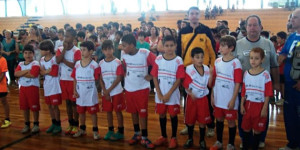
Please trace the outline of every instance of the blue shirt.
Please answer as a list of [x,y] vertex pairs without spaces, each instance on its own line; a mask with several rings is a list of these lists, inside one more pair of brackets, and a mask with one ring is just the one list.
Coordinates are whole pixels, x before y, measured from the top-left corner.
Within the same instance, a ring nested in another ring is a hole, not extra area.
[[291,34],[286,41],[286,42],[281,52],[279,53],[288,57],[287,58],[285,61],[284,73],[285,81],[288,82],[293,82],[293,80],[290,76],[290,71],[292,66],[291,62],[291,58],[294,50],[294,48],[300,40],[300,34],[297,34],[296,32],[292,34]]

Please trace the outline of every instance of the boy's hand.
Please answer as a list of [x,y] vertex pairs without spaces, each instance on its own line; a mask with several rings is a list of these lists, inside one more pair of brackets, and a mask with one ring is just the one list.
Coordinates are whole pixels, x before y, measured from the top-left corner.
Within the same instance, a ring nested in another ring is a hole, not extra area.
[[77,91],[74,91],[73,97],[75,98],[79,98],[79,93],[78,95]]
[[158,96],[158,99],[162,102],[163,102],[163,98],[164,96],[159,92],[157,92]]
[[50,73],[52,68],[46,70],[46,74],[49,74]]
[[172,94],[173,93],[169,93],[169,91],[167,94],[163,96],[163,103],[167,103],[169,101]]
[[262,118],[266,118],[267,116],[267,109],[263,108],[261,112],[261,116]]
[[240,107],[240,113],[243,115],[245,115],[246,112],[244,106],[242,104]]
[[228,108],[229,110],[233,110],[235,105],[235,100],[230,100],[230,102],[228,104]]
[[196,98],[195,96],[190,89],[186,89],[187,93],[192,99],[193,100],[197,99]]
[[108,90],[104,89],[103,89],[103,96],[104,94],[105,98],[107,101],[111,101],[110,94],[110,92]]
[[212,93],[211,95],[211,105],[214,109],[215,106],[214,97]]
[[148,74],[149,75],[147,75],[143,78],[148,81],[152,80],[153,77],[152,76]]

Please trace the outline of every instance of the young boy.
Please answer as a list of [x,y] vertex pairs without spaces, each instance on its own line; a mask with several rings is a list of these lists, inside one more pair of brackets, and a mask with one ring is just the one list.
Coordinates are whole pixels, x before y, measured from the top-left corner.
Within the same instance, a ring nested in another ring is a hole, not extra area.
[[78,45],[76,46],[80,47],[80,44],[85,41],[85,33],[83,31],[79,31],[77,34],[78,44],[77,42]]
[[57,51],[59,47],[63,46],[64,38],[64,32],[65,34],[64,29],[59,29],[58,34],[58,39],[55,43],[55,51]]
[[61,126],[59,105],[61,105],[62,101],[61,96],[61,90],[59,82],[58,71],[59,67],[56,61],[55,53],[54,48],[53,42],[49,40],[45,40],[40,43],[39,48],[40,48],[42,57],[40,62],[41,66],[40,68],[41,68],[40,74],[44,76],[44,85],[43,83],[44,90],[45,102],[48,106],[50,114],[50,116],[52,120],[52,125],[46,131],[46,133],[51,133],[56,134],[61,132],[62,131]]
[[68,28],[70,29],[67,29],[63,46],[58,49],[56,55],[56,60],[59,65],[60,69],[60,84],[62,92],[62,99],[66,99],[66,108],[68,117],[69,125],[69,126],[65,132],[67,134],[75,134],[78,130],[79,123],[78,120],[78,114],[76,108],[76,100],[73,96],[73,79],[71,76],[71,74],[75,64],[75,62],[81,59],[81,54],[80,49],[73,45],[73,41],[76,36],[76,31],[72,28]]
[[82,59],[79,61],[77,61],[71,75],[72,78],[74,78],[74,97],[76,98],[77,110],[79,114],[80,122],[80,130],[72,136],[75,137],[79,137],[85,135],[86,135],[86,127],[85,123],[86,117],[85,113],[86,111],[90,113],[92,118],[93,129],[93,136],[94,140],[99,140],[100,136],[98,132],[97,117],[97,112],[99,112],[98,98],[98,94],[97,89],[95,84],[95,80],[98,80],[100,71],[99,65],[91,58],[92,54],[94,50],[94,45],[91,41],[88,41],[81,43],[81,49]]
[[142,31],[138,33],[138,41],[136,45],[137,50],[138,49],[143,48],[149,50],[150,50],[150,44],[145,41],[146,35],[146,33]]
[[[11,124],[11,122],[9,116],[9,105],[7,101],[6,97],[8,93],[7,86],[6,73],[8,71],[6,59],[2,56],[1,51],[0,52],[0,84],[0,100],[3,106],[5,115],[5,119],[2,124],[1,127],[2,128],[6,128],[10,126]],[[1,48],[1,43],[0,45],[0,50]]]
[[[100,73],[100,83],[102,90],[102,109],[107,112],[108,129],[108,133],[105,135],[104,140],[117,140],[124,139],[124,131],[123,116],[122,112],[125,108],[125,102],[123,98],[123,89],[121,83],[122,80],[124,75],[124,70],[121,61],[113,55],[114,51],[114,49],[113,44],[111,40],[107,40],[103,42],[102,47],[102,51],[105,55],[105,59],[101,60],[99,64],[101,72]],[[118,132],[114,133],[113,119],[113,115],[112,113],[113,109],[115,111],[117,116],[118,122]]]
[[119,59],[121,58],[121,48],[120,50],[121,46],[119,46],[121,42],[120,42],[122,38],[123,34],[121,31],[117,31],[115,34],[115,40],[113,41],[114,47],[114,56]]
[[177,56],[175,52],[176,50],[176,39],[172,36],[166,36],[163,40],[163,44],[165,52],[163,55],[160,55],[156,58],[155,63],[151,72],[156,90],[155,100],[156,104],[156,111],[159,115],[160,124],[161,130],[161,136],[153,143],[157,146],[161,146],[167,144],[168,142],[166,130],[166,126],[167,120],[166,115],[167,111],[170,115],[172,128],[172,136],[168,148],[173,149],[177,147],[177,141],[176,136],[178,124],[178,118],[177,116],[180,112],[180,96],[179,87],[181,80],[185,77],[183,62],[181,58]]
[[26,45],[24,48],[23,53],[25,60],[24,62],[20,62],[15,70],[15,76],[20,78],[19,79],[20,90],[19,93],[20,109],[24,111],[24,115],[25,125],[21,132],[24,134],[30,131],[30,109],[33,113],[34,123],[34,125],[31,131],[32,133],[36,133],[39,132],[39,112],[40,108],[39,97],[39,88],[40,84],[39,79],[40,67],[39,62],[34,60],[34,49],[32,45]]
[[[253,136],[252,150],[257,150],[259,145],[261,134],[266,128],[267,116],[268,111],[269,97],[273,96],[272,83],[271,78],[269,72],[264,69],[261,65],[264,59],[265,53],[263,49],[259,48],[253,48],[250,53],[250,61],[251,69],[245,72],[244,75],[242,90],[241,108],[241,112],[244,116],[242,122],[242,127],[244,131],[243,144],[243,150],[247,150],[250,146],[250,137]],[[251,135],[251,130],[254,130],[254,135]]]
[[223,55],[215,61],[215,66],[213,71],[214,87],[213,87],[211,103],[214,108],[214,115],[217,120],[216,125],[217,136],[217,140],[215,144],[209,149],[214,150],[223,149],[223,144],[222,138],[223,140],[224,119],[228,120],[229,134],[229,142],[227,146],[227,150],[234,150],[234,144],[236,132],[236,126],[235,121],[237,118],[238,101],[238,97],[237,97],[242,79],[242,73],[241,64],[239,60],[232,55],[232,53],[235,49],[236,43],[235,39],[231,36],[225,36],[220,39],[220,53]]
[[148,74],[148,66],[153,66],[155,62],[155,55],[148,50],[144,49],[136,49],[136,38],[130,34],[123,37],[122,42],[123,49],[122,56],[123,63],[125,67],[126,71],[125,82],[125,98],[127,107],[126,111],[132,114],[132,119],[135,133],[131,140],[129,140],[129,144],[136,144],[141,139],[140,134],[140,127],[139,122],[141,123],[142,135],[142,139],[141,144],[148,148],[154,148],[154,146],[148,138],[147,139],[148,133],[147,129],[148,101],[150,84],[149,82],[152,78],[152,76]]
[[208,86],[210,88],[212,79],[210,75],[210,70],[207,66],[203,64],[204,55],[204,51],[200,48],[196,48],[192,49],[191,54],[193,64],[189,65],[186,69],[186,75],[184,80],[183,85],[187,92],[186,105],[185,124],[187,124],[188,130],[189,139],[187,141],[184,145],[185,148],[191,148],[193,145],[193,138],[194,126],[197,120],[199,122],[200,134],[200,140],[199,142],[201,150],[206,150],[206,143],[204,138],[205,136],[205,126],[211,122],[210,112],[209,108],[209,104],[207,96],[209,92]]

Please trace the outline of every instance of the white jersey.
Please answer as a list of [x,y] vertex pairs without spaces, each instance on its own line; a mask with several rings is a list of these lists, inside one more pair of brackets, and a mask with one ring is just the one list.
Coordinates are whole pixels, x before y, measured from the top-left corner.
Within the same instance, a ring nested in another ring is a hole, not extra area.
[[20,77],[20,79],[18,81],[19,85],[25,87],[31,86],[35,86],[40,87],[39,76],[40,69],[40,65],[39,62],[35,60],[28,64],[24,64],[26,63],[24,61],[19,63],[16,69],[16,71],[29,70],[30,70],[30,74],[35,75],[33,76],[37,76],[34,78]]
[[[215,83],[215,85],[213,89],[214,90],[214,94],[215,106],[220,108],[227,109],[228,109],[228,104],[229,102],[232,98],[234,91],[235,83],[242,83],[242,70],[240,61],[236,58],[233,59],[229,61],[223,61],[223,57],[219,58],[215,61],[214,73],[214,76],[216,76]],[[239,103],[238,98],[237,96],[235,102],[234,110],[238,110],[238,105]]]
[[[68,61],[73,63],[74,62],[81,59],[81,53],[80,49],[75,46],[72,46],[74,47],[70,50],[68,50],[65,52],[64,59]],[[59,69],[60,76],[60,80],[73,81],[73,77],[72,79],[71,75],[73,68],[68,67],[67,65],[62,62],[59,64],[60,70]],[[60,47],[57,52],[57,56],[61,55],[61,53],[63,49],[63,47]]]
[[92,106],[99,103],[98,100],[98,94],[97,89],[95,84],[95,80],[97,80],[99,76],[100,70],[99,66],[93,59],[87,66],[83,67],[82,68],[81,61],[77,61],[75,65],[74,69],[72,73],[72,77],[77,80],[76,89],[77,93],[79,94],[79,98],[76,99],[76,104],[80,106]]
[[186,67],[186,76],[184,81],[184,85],[186,89],[187,88],[192,91],[192,94],[197,98],[202,98],[209,94],[208,86],[208,82],[210,77],[209,67],[205,65],[203,65],[203,75],[200,74],[197,70],[193,64],[192,64]]
[[246,97],[246,101],[247,100],[254,102],[264,102],[265,98],[265,97],[272,96],[273,96],[272,83],[270,75],[268,71],[266,70],[264,70],[264,71],[258,74],[254,75],[250,74],[249,71],[245,71],[244,75],[242,91],[242,97]]
[[131,55],[127,54],[122,51],[122,60],[126,67],[125,83],[124,87],[126,91],[132,92],[145,89],[150,88],[150,82],[144,79],[147,74],[148,76],[148,67],[149,65],[153,65],[155,60],[155,55],[148,50],[146,49],[139,49],[137,53],[135,55]]
[[[121,61],[119,59],[115,58],[115,59],[109,62],[106,62],[105,59],[101,60],[99,64],[100,68],[100,73],[103,79],[105,86],[106,89],[110,88],[114,81],[116,80],[117,76],[124,76],[124,72]],[[121,82],[110,92],[110,96],[113,96],[119,94],[123,92],[123,88],[122,87]]]
[[63,46],[63,42],[65,41],[58,40],[55,42],[55,46],[54,50],[57,51],[59,47],[62,47]]
[[[178,78],[179,79],[184,78],[185,74],[184,73],[184,68],[182,59],[178,56],[171,60],[169,60],[165,59],[162,55],[160,55],[155,59],[155,64],[151,72],[152,76],[157,78],[161,92],[162,96],[163,95],[167,94],[172,87]],[[179,88],[177,87],[172,94],[169,100],[165,105],[180,105],[180,95]],[[157,93],[155,95],[155,102],[158,103],[163,103],[163,102],[159,100]]]
[[45,96],[49,96],[59,94],[61,93],[61,91],[58,74],[59,67],[56,61],[56,57],[54,55],[50,60],[46,61],[45,62],[45,57],[42,57],[40,62],[41,66],[42,67],[46,70],[51,69],[51,72],[49,74],[45,75],[44,84],[43,83],[44,90],[44,94]]

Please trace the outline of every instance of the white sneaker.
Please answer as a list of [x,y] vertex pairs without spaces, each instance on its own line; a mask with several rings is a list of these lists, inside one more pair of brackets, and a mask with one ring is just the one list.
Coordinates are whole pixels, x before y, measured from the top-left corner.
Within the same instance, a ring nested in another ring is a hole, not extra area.
[[80,137],[86,135],[86,131],[85,131],[81,129],[79,131],[78,129],[78,133],[77,131],[73,136],[75,138]]
[[31,131],[31,133],[38,133],[40,131],[39,126],[35,125],[34,125]]
[[208,137],[213,137],[215,135],[214,128],[208,128],[206,135]]
[[180,134],[183,135],[187,135],[188,133],[188,128],[186,126],[184,129],[180,131]]
[[24,134],[30,131],[30,127],[26,125],[25,125],[23,129],[21,131],[22,134]]
[[259,148],[264,148],[265,146],[265,142],[260,142],[259,144]]
[[214,150],[218,150],[223,148],[223,146],[221,142],[217,141],[216,141],[214,145],[209,149]]
[[94,131],[93,134],[93,135],[94,140],[99,140],[100,138],[100,137],[99,133]]
[[235,150],[235,147],[233,145],[229,144],[227,146],[227,150]]

